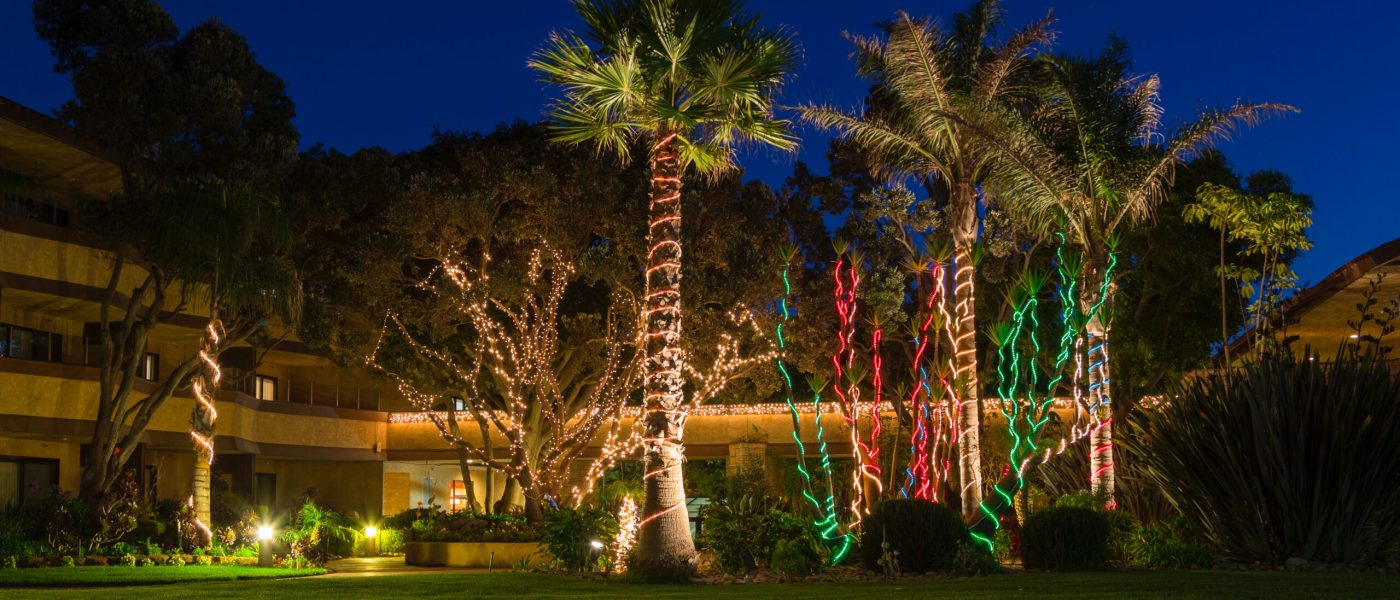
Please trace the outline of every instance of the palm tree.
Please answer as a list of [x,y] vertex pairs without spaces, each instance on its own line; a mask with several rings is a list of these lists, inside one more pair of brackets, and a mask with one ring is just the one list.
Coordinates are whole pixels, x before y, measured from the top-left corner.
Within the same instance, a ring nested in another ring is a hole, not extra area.
[[961,393],[958,421],[959,464],[962,510],[969,518],[977,514],[982,500],[979,390],[976,343],[974,250],[979,238],[979,187],[987,180],[998,153],[968,124],[973,114],[989,119],[1004,111],[998,108],[1023,96],[1028,90],[1021,85],[1022,75],[1031,62],[1028,53],[1050,40],[1049,17],[1014,33],[1000,46],[988,49],[986,40],[1001,14],[997,0],[980,0],[955,19],[954,33],[948,35],[929,20],[912,18],[902,11],[888,27],[888,39],[851,36],[861,73],[874,81],[876,106],[862,114],[828,106],[806,105],[798,108],[805,119],[818,127],[833,130],[862,149],[880,174],[891,178],[912,176],[946,201],[954,264],[954,371]]
[[744,141],[790,151],[797,145],[786,120],[773,118],[773,96],[790,73],[799,51],[787,33],[765,29],[739,0],[576,0],[573,4],[587,26],[585,38],[568,32],[553,33],[545,46],[528,63],[562,88],[562,96],[552,107],[554,138],[565,143],[590,143],[627,161],[635,144],[645,146],[651,173],[644,309],[645,333],[645,425],[646,497],[638,549],[640,574],[661,575],[666,568],[690,569],[696,555],[688,524],[681,466],[683,455],[682,436],[686,413],[683,386],[684,354],[681,345],[681,187],[688,168],[711,177],[735,167],[735,146]]
[[1239,102],[1227,110],[1208,110],[1168,137],[1163,131],[1162,110],[1158,103],[1160,82],[1156,76],[1130,76],[1126,45],[1114,39],[1100,56],[1087,58],[1049,57],[1043,59],[1047,89],[1041,101],[1021,119],[1000,121],[1007,129],[983,129],[1001,155],[992,187],[1000,198],[1007,199],[1025,225],[1048,237],[1060,232],[1082,253],[1079,307],[1086,316],[1087,375],[1098,423],[1090,434],[1091,490],[1111,500],[1114,488],[1111,387],[1109,341],[1111,306],[1118,284],[1112,271],[1113,251],[1118,235],[1126,228],[1148,221],[1169,193],[1175,168],[1238,131],[1271,116],[1298,110],[1285,104]]

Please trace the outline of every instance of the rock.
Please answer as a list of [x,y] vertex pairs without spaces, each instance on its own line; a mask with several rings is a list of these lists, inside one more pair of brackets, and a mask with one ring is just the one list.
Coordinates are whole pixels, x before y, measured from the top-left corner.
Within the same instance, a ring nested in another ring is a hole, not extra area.
[[1290,557],[1285,562],[1285,567],[1290,571],[1300,571],[1308,566],[1308,562],[1306,559],[1299,557]]

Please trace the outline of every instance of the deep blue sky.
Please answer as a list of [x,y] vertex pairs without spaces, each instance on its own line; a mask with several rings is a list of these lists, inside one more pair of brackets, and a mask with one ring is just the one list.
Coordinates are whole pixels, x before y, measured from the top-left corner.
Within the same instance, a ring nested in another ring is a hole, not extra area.
[[[1008,25],[1019,26],[1055,8],[1060,49],[1079,52],[1097,49],[1111,31],[1131,41],[1138,70],[1160,73],[1169,122],[1202,107],[1230,103],[1238,98],[1285,102],[1300,106],[1302,114],[1266,123],[1222,147],[1240,172],[1273,167],[1293,176],[1298,190],[1312,194],[1317,205],[1311,234],[1317,247],[1297,265],[1304,282],[1316,282],[1345,261],[1400,235],[1400,195],[1391,183],[1400,161],[1393,149],[1400,132],[1396,106],[1400,85],[1390,42],[1400,9],[1383,0],[1343,0],[1336,2],[1201,0],[1154,1],[1007,0]],[[424,145],[432,129],[489,129],[502,120],[542,118],[548,92],[523,63],[550,30],[579,23],[564,0],[445,2],[361,0],[167,0],[164,4],[183,29],[216,15],[247,37],[261,62],[283,78],[296,104],[304,146],[319,141],[347,151],[375,144],[399,151]],[[804,48],[804,62],[782,100],[786,103],[815,100],[857,105],[866,87],[854,77],[842,31],[870,33],[874,22],[890,18],[898,8],[944,18],[967,5],[965,0],[935,2],[904,0],[751,0],[770,22],[795,31]],[[32,31],[27,0],[0,1],[0,94],[47,113],[72,94],[65,79],[51,73],[52,59]],[[757,152],[743,158],[750,175],[779,184],[795,159],[792,155]],[[798,157],[822,169],[826,138],[807,131]]]

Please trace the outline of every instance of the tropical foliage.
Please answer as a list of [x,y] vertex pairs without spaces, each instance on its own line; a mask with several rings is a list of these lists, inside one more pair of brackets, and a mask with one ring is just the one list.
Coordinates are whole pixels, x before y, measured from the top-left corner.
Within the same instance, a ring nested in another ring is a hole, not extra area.
[[1146,415],[1139,453],[1147,474],[1194,526],[1229,558],[1246,561],[1280,562],[1293,557],[1325,562],[1392,561],[1400,538],[1400,526],[1395,517],[1400,498],[1395,439],[1400,422],[1400,385],[1375,351],[1343,347],[1331,361],[1322,361],[1314,351],[1272,353],[1235,369],[1207,373],[1179,384],[1170,403]]

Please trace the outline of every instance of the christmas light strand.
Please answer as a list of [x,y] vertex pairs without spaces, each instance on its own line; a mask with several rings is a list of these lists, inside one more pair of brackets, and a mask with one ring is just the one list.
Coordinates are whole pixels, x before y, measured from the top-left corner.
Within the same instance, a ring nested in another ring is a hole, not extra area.
[[[796,467],[804,483],[803,495],[813,506],[818,517],[814,522],[823,539],[832,549],[830,564],[839,564],[848,553],[852,543],[850,533],[839,533],[840,524],[835,505],[832,466],[821,423],[820,390],[813,390],[814,431],[821,458],[820,463],[826,487],[825,499],[817,500],[813,479],[806,466],[806,452],[801,436],[801,423],[799,410],[794,400],[794,385],[781,355],[775,360],[784,383],[785,400],[792,420],[792,434],[798,457]],[[781,320],[776,326],[776,337],[780,353],[786,351],[783,329],[790,319],[791,313],[788,302],[791,295],[791,284],[789,276],[789,266],[793,257],[788,255],[782,271],[783,294],[780,300]]]
[[[218,311],[214,311],[201,339],[201,346],[198,353],[201,368],[191,381],[191,390],[196,402],[191,417],[190,435],[195,445],[196,461],[202,461],[210,471],[208,477],[212,478],[212,466],[215,456],[214,439],[218,414],[214,395],[221,384],[222,372],[217,360],[218,350],[225,334],[223,323],[217,316]],[[209,525],[204,522],[200,513],[208,510],[209,497],[205,497],[197,505],[195,494],[206,495],[211,492],[207,489],[197,490],[187,500],[192,510],[194,522],[201,533],[200,544],[205,545],[212,540]]]
[[[1032,463],[1045,462],[1085,436],[1096,438],[1091,450],[1091,480],[1112,472],[1111,439],[1100,443],[1111,427],[1111,415],[1103,407],[1107,405],[1107,347],[1105,335],[1095,336],[1087,327],[1100,322],[1102,309],[1112,282],[1112,274],[1117,261],[1115,253],[1111,251],[1098,288],[1096,301],[1085,306],[1078,291],[1079,269],[1064,259],[1065,236],[1061,232],[1057,235],[1056,264],[1062,330],[1045,398],[1036,399],[1039,345],[1035,332],[1038,322],[1034,308],[1039,290],[1025,290],[1027,298],[1014,312],[1011,327],[998,352],[999,393],[1012,443],[1008,466],[1015,469],[1016,478],[1009,490],[1002,489],[999,481],[992,489],[1004,502],[998,508],[1012,507],[1014,494],[1025,487],[1024,478]],[[1049,419],[1050,409],[1062,403],[1052,393],[1063,380],[1070,355],[1076,362],[1069,381],[1076,420],[1068,434],[1042,448],[1038,438]],[[973,527],[973,537],[992,549],[993,541],[987,534],[988,526],[993,531],[1000,526],[997,510],[983,503],[983,519]],[[1031,347],[1026,360],[1029,364],[1023,392],[1018,341],[1027,321],[1031,322],[1027,339]],[[1023,411],[1017,398],[1028,398]],[[1088,393],[1088,404],[1084,400],[1084,392]],[[1023,430],[1017,421],[1025,422]]]

